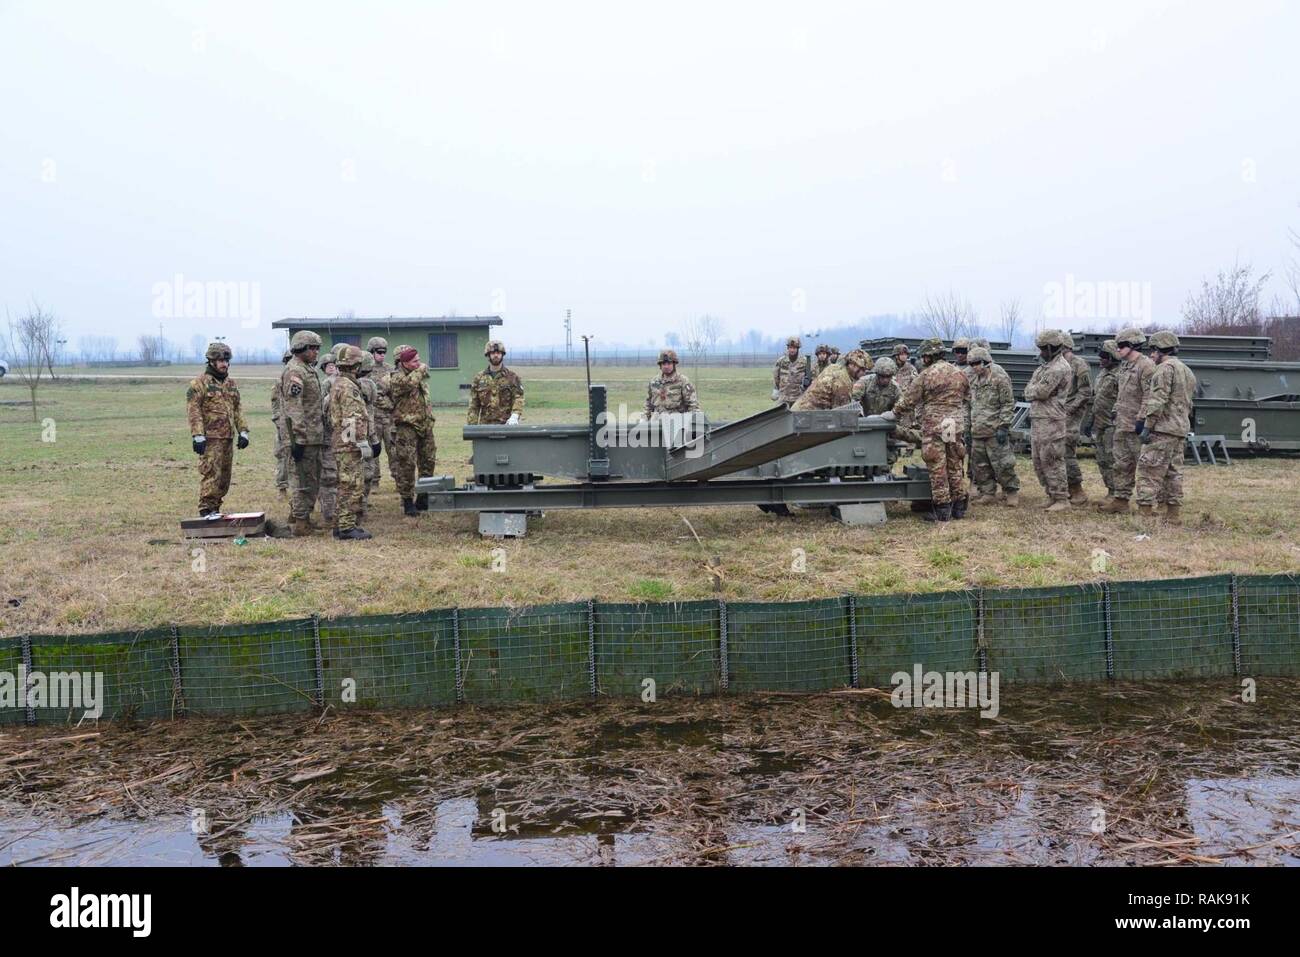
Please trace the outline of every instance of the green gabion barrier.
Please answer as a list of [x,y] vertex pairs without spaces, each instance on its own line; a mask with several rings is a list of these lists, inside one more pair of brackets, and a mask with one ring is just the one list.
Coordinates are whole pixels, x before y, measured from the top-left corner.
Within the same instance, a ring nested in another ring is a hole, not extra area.
[[[0,638],[0,681],[8,675],[11,692],[22,667],[49,677],[100,673],[104,719],[304,712],[327,707],[339,710],[525,703],[644,695],[652,679],[656,697],[759,691],[812,692],[848,687],[889,687],[896,672],[992,670],[1006,682],[1063,682],[1300,674],[1300,579],[1292,575],[1218,576],[1195,579],[1091,584],[1029,589],[978,589],[922,595],[895,594],[774,603],[711,600],[651,604],[582,602],[520,608],[445,609],[408,614],[330,619],[309,618],[240,626],[181,627],[81,636],[34,635]],[[0,703],[0,724],[75,723],[84,717],[78,707],[32,707],[12,694]]]

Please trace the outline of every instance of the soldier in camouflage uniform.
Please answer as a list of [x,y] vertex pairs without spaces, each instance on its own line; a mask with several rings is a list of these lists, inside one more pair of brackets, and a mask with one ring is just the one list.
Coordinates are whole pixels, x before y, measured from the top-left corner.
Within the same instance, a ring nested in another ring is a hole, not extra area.
[[434,437],[434,419],[430,403],[427,366],[419,361],[418,351],[412,346],[399,346],[397,366],[389,376],[389,391],[394,407],[393,416],[396,430],[395,467],[394,476],[402,501],[404,514],[411,517],[418,516],[414,486],[417,478],[432,475],[435,467],[436,447]]
[[365,481],[362,510],[358,520],[363,517],[367,509],[371,492],[378,484],[380,476],[379,463],[382,444],[381,436],[377,428],[375,404],[377,397],[377,385],[372,377],[375,367],[375,361],[372,353],[368,351],[362,355],[361,364],[356,376],[358,386],[366,406],[368,421],[368,435],[374,447],[374,454],[364,460]]
[[234,443],[242,450],[249,445],[248,426],[242,411],[239,390],[234,380],[228,377],[231,351],[223,342],[212,342],[206,350],[207,365],[203,373],[190,382],[186,394],[188,424],[191,432],[193,449],[200,457],[199,517],[219,517],[221,504],[230,487]]
[[283,370],[280,383],[282,417],[289,440],[292,461],[291,484],[290,527],[295,536],[306,536],[320,527],[311,522],[311,513],[320,494],[320,479],[324,432],[322,384],[315,367],[321,343],[320,337],[314,332],[301,330],[293,335],[290,346],[293,357]]
[[[393,471],[393,459],[395,434],[392,419],[392,403],[387,394],[387,381],[393,367],[386,363],[388,344],[385,338],[376,336],[369,339],[366,347],[374,362],[374,370],[368,375],[376,388],[376,396],[372,406],[375,418],[376,433],[379,437],[387,458],[390,475]],[[375,475],[375,484],[378,485],[378,465],[376,460]]]
[[364,463],[378,453],[378,446],[370,432],[370,416],[356,377],[363,362],[363,351],[356,346],[344,345],[336,354],[339,371],[331,386],[329,400],[329,420],[331,441],[337,466],[337,500],[333,521],[333,538],[341,540],[364,540],[373,537],[357,524],[363,507],[365,480]]
[[1146,341],[1145,335],[1137,328],[1127,328],[1116,335],[1116,351],[1121,361],[1117,374],[1117,395],[1114,408],[1114,434],[1112,442],[1112,470],[1113,488],[1112,497],[1099,508],[1101,512],[1127,514],[1135,483],[1137,463],[1141,450],[1140,434],[1142,427],[1141,417],[1150,393],[1150,383],[1155,370],[1153,361],[1141,352],[1141,347]]
[[891,359],[883,358],[874,363],[872,374],[864,376],[854,383],[851,393],[851,399],[861,403],[864,415],[880,415],[893,409],[902,393],[894,378],[897,368]]
[[[842,364],[842,360],[841,353],[838,347],[830,344],[828,360],[830,365]],[[868,369],[870,364],[868,359]]]
[[[281,499],[287,499],[288,495],[289,467],[289,446],[288,437],[283,425],[282,402],[280,391],[280,380],[278,379],[272,384],[271,397],[272,421],[276,429],[275,457],[276,461],[276,485]],[[292,353],[286,349],[282,358],[282,364],[287,364],[292,358]]]
[[[856,381],[851,392],[851,399],[860,403],[864,415],[880,415],[891,410],[903,394],[894,380],[896,366],[890,358],[882,358],[874,362],[872,372]],[[908,440],[906,436],[898,436],[897,422],[888,449],[888,462],[892,465],[900,455],[899,443]],[[919,443],[920,437],[916,434],[915,439]]]
[[1065,447],[1068,424],[1066,405],[1074,373],[1064,353],[1066,339],[1060,330],[1045,330],[1035,337],[1042,361],[1024,390],[1025,399],[1030,403],[1031,443],[1035,474],[1048,496],[1047,511],[1061,511],[1071,509],[1065,461]]
[[998,485],[1002,488],[1005,504],[1010,507],[1018,505],[1019,480],[1015,470],[1015,456],[1009,440],[1009,431],[1015,408],[1013,389],[1009,376],[1001,366],[993,362],[990,351],[974,345],[968,355],[971,389],[970,417],[971,423],[972,471],[979,493],[972,504],[991,504],[997,500]]
[[954,364],[969,376],[972,371],[969,365],[969,353],[971,346],[970,338],[965,337],[959,337],[954,340],[953,344]]
[[910,361],[908,347],[903,343],[897,343],[893,350],[893,360],[897,369],[895,379],[900,389],[905,393],[917,374],[916,368]]
[[866,374],[866,355],[858,348],[847,354],[842,364],[832,364],[814,381],[797,401],[790,407],[792,411],[800,411],[837,408],[852,404],[852,391],[855,383]]
[[810,369],[811,375],[814,379],[829,367],[831,363],[830,354],[830,346],[824,343],[818,345]]
[[695,388],[686,376],[678,371],[678,356],[674,349],[663,349],[658,356],[659,375],[650,381],[644,409],[645,418],[653,420],[663,413],[683,413],[699,411],[700,406]]
[[912,382],[893,411],[884,414],[887,419],[901,418],[919,408],[921,419],[922,456],[930,472],[933,509],[923,516],[926,520],[941,522],[964,518],[968,502],[965,469],[965,450],[962,433],[970,387],[965,374],[944,360],[945,349],[941,340],[929,337],[922,344],[920,350],[925,368]]
[[1065,454],[1069,498],[1072,505],[1084,505],[1088,500],[1082,485],[1082,474],[1077,457],[1077,446],[1079,442],[1082,423],[1090,411],[1093,400],[1093,389],[1088,362],[1073,353],[1073,340],[1068,332],[1062,332],[1065,345],[1063,352],[1072,370],[1071,387],[1066,399],[1067,427]]
[[1182,481],[1182,466],[1196,388],[1195,375],[1176,356],[1179,346],[1178,337],[1171,331],[1163,330],[1151,335],[1150,344],[1157,356],[1148,396],[1142,411],[1141,451],[1137,467],[1136,486],[1139,515],[1152,515],[1154,505],[1160,501],[1166,504],[1165,520],[1172,525],[1181,525]]
[[486,344],[483,354],[489,358],[489,367],[475,376],[471,383],[468,416],[468,424],[518,424],[524,408],[524,390],[519,376],[503,364],[507,349],[501,341],[493,340]]
[[322,386],[323,441],[321,461],[321,473],[319,501],[322,519],[326,527],[333,527],[335,523],[338,487],[337,461],[332,434],[332,419],[329,411],[332,388],[338,377],[337,356],[341,348],[347,348],[347,343],[340,343],[333,346],[320,365],[325,377]]
[[1100,371],[1095,384],[1091,416],[1083,424],[1080,434],[1093,439],[1098,467],[1109,496],[1114,496],[1113,462],[1114,410],[1118,389],[1117,366],[1119,362],[1115,339],[1104,340],[1099,352]]
[[797,337],[790,337],[787,341],[787,353],[780,357],[774,366],[772,400],[788,404],[796,402],[809,383],[811,370],[807,357],[800,356],[801,340]]

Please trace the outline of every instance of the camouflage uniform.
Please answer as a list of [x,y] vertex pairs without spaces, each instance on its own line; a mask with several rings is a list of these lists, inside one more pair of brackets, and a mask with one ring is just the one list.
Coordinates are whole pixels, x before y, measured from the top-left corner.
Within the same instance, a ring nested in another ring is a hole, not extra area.
[[[1000,365],[993,362],[983,374],[972,367],[970,407],[973,479],[982,495],[994,496],[999,484],[1006,493],[1017,493],[1020,487],[1015,468],[1015,456],[1007,434],[1016,407],[1010,377]],[[989,359],[986,349],[975,354],[971,358]],[[1003,430],[1001,442],[998,437],[999,430]]]
[[794,411],[835,408],[850,404],[854,381],[845,366],[832,364],[827,370],[819,375],[808,388],[790,407]]
[[[1150,386],[1150,391],[1142,411],[1149,439],[1141,451],[1137,466],[1136,481],[1137,501],[1140,506],[1150,506],[1160,502],[1176,507],[1181,506],[1183,496],[1182,467],[1196,386],[1195,375],[1176,356],[1166,355],[1155,367]],[[1152,342],[1160,342],[1161,332],[1152,336]]]
[[234,380],[228,376],[219,379],[210,363],[205,372],[190,382],[186,393],[188,422],[191,436],[205,436],[199,468],[200,477],[199,510],[201,515],[220,511],[220,506],[230,487],[235,434],[247,433],[248,427],[242,411],[239,390]]
[[[1036,369],[1024,391],[1024,397],[1030,404],[1032,457],[1036,476],[1052,503],[1068,501],[1069,493],[1065,461],[1065,447],[1068,424],[1066,404],[1074,373],[1070,364],[1062,352]],[[1052,344],[1062,340],[1047,337],[1053,334],[1058,337],[1060,332],[1048,331],[1039,335],[1040,347],[1043,343]]]
[[700,405],[695,387],[683,373],[676,372],[671,377],[661,374],[650,381],[644,411],[646,418],[653,419],[663,413],[683,413],[700,411]]
[[942,358],[942,346],[935,340],[927,340],[927,344],[933,342],[940,357],[922,370],[912,381],[894,409],[899,419],[919,409],[922,457],[930,471],[932,500],[936,506],[948,506],[966,499],[965,452],[962,431],[969,394],[969,383],[962,371]]
[[394,476],[400,495],[405,503],[415,498],[414,484],[417,478],[432,475],[435,467],[436,449],[434,434],[435,419],[431,411],[428,387],[428,369],[423,363],[413,370],[408,370],[399,364],[389,376],[389,391],[394,407],[393,417],[396,430],[394,461]]
[[364,506],[365,480],[364,458],[359,446],[371,442],[369,413],[359,384],[354,374],[357,366],[344,366],[332,382],[329,400],[329,412],[331,444],[337,470],[337,495],[332,521],[337,532],[342,533],[357,527]]
[[522,415],[525,403],[523,386],[519,376],[503,365],[494,371],[490,367],[476,374],[471,383],[468,416],[468,424],[505,424],[512,414]]
[[[367,350],[371,352],[375,367],[367,376],[374,384],[376,394],[371,406],[374,413],[375,425],[375,437],[384,449],[389,466],[389,473],[393,473],[393,461],[395,434],[392,419],[392,403],[387,394],[387,379],[393,368],[385,360],[373,355],[373,350],[377,348],[389,349],[387,340],[381,337],[372,337],[367,344]],[[379,466],[376,458],[373,470],[375,486],[379,480]]]
[[[895,347],[893,360],[897,369],[894,379],[900,390],[900,394],[905,394],[918,374],[916,367],[910,361],[902,361],[901,356],[902,345]],[[907,415],[898,417],[894,434],[896,438],[910,443],[919,447],[921,443],[921,437],[915,426],[916,414],[912,413]]]
[[325,377],[322,387],[323,444],[321,458],[321,471],[319,500],[322,518],[327,525],[333,525],[335,521],[338,491],[338,462],[332,437],[332,420],[330,414],[331,391],[339,376],[337,371],[333,374]]
[[[792,361],[787,353],[781,356],[774,365],[773,386],[778,396],[776,402],[793,403],[798,399],[808,385],[811,378],[811,368],[807,356],[799,355]],[[798,346],[799,340],[795,338],[788,340],[788,346]]]
[[817,351],[814,355],[810,362],[810,375],[814,379],[827,369],[832,363],[828,346],[819,346]]
[[896,381],[891,380],[887,386],[882,386],[875,374],[866,376],[854,383],[851,393],[851,399],[861,402],[863,415],[879,415],[894,408],[903,393]]
[[304,450],[300,459],[291,463],[291,519],[306,523],[320,494],[321,464],[324,440],[323,389],[315,368],[305,363],[296,353],[283,371],[280,381],[282,419],[291,445],[303,446]]
[[1067,428],[1065,451],[1065,460],[1068,485],[1075,500],[1082,495],[1082,473],[1077,460],[1077,446],[1080,439],[1080,430],[1084,419],[1092,404],[1093,390],[1088,363],[1081,357],[1072,353],[1066,358],[1072,372],[1071,385],[1066,398]]
[[[1133,493],[1138,459],[1141,452],[1141,443],[1135,427],[1149,396],[1151,380],[1156,367],[1149,357],[1134,348],[1117,368],[1117,395],[1114,408],[1114,434],[1112,443],[1113,459],[1112,471],[1114,499],[1127,501]],[[1124,341],[1125,333],[1121,332],[1116,339]]]
[[[375,405],[377,398],[378,390],[372,375],[377,363],[368,351],[363,357],[361,366],[356,378],[361,395],[366,407],[368,421],[367,426],[368,443],[374,446],[381,446],[382,440],[377,426]],[[375,454],[363,460],[365,479],[362,514],[367,509],[371,492],[378,484],[380,477],[379,455]]]
[[1099,470],[1109,494],[1114,494],[1113,462],[1114,413],[1118,387],[1118,375],[1116,366],[1099,371],[1095,386],[1092,413],[1092,429],[1095,452]]
[[[271,390],[271,399],[272,421],[276,429],[275,459],[276,463],[275,481],[277,489],[282,493],[287,492],[289,485],[289,464],[290,460],[288,435],[284,427],[282,408],[282,398],[280,390],[280,381],[278,378],[273,384]],[[283,365],[292,359],[292,353],[286,351],[282,360]]]

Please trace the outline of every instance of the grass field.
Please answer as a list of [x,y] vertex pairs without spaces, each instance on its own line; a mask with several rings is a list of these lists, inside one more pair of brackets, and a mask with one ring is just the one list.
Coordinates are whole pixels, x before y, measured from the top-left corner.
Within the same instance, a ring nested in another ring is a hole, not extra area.
[[[1232,468],[1188,467],[1184,528],[1099,517],[1090,509],[1046,517],[1029,461],[1020,459],[1024,507],[975,509],[970,520],[932,528],[896,505],[883,529],[849,529],[814,510],[784,519],[753,508],[557,511],[531,523],[528,538],[500,545],[478,538],[473,514],[405,517],[386,469],[366,524],[374,541],[342,544],[327,537],[209,545],[200,572],[176,522],[197,512],[197,466],[186,429],[183,378],[65,379],[43,386],[35,424],[23,386],[8,376],[0,390],[0,634],[94,631],[143,627],[170,622],[248,622],[309,614],[368,614],[460,605],[519,605],[594,597],[604,600],[672,600],[714,596],[708,560],[720,560],[723,596],[733,600],[785,600],[841,594],[945,590],[969,586],[1036,586],[1092,580],[1094,551],[1104,549],[1112,578],[1159,578],[1223,572],[1300,572],[1295,498],[1300,462],[1286,459],[1239,460]],[[235,368],[251,426],[253,445],[238,456],[227,511],[261,509],[283,521],[288,507],[276,498],[269,392],[279,367]],[[771,374],[763,369],[705,369],[691,372],[710,417],[727,420],[767,407]],[[582,368],[524,368],[529,422],[582,422],[586,418]],[[461,439],[462,409],[438,411],[438,471],[466,479],[469,445]],[[653,369],[601,368],[593,378],[609,385],[611,406],[638,408]],[[1086,490],[1096,499],[1104,490],[1092,462],[1085,462]],[[505,548],[505,572],[492,572],[491,549]],[[806,572],[792,572],[792,550],[806,552]]]

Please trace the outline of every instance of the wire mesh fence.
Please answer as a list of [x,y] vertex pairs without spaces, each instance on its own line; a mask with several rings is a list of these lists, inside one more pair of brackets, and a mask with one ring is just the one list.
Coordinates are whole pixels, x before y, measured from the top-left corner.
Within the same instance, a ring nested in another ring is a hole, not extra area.
[[533,702],[611,697],[695,695],[752,691],[807,692],[849,687],[889,687],[896,673],[992,671],[1004,681],[1045,682],[1300,674],[1300,578],[1291,575],[1221,576],[1196,579],[1092,584],[1029,589],[977,589],[935,594],[858,596],[779,603],[704,601],[647,604],[582,602],[520,608],[445,609],[409,614],[333,619],[308,618],[249,625],[168,628],[83,636],[30,635],[0,639],[0,724],[77,722],[90,708],[68,704],[67,694],[76,684],[103,683],[95,695],[97,716],[111,719],[302,712],[326,707],[366,709]]

